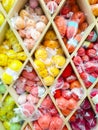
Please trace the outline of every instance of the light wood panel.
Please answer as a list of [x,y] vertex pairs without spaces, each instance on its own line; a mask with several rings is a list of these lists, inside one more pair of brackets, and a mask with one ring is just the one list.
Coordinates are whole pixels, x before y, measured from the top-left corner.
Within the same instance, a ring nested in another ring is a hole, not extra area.
[[[89,27],[86,29],[85,34],[77,48],[71,56],[69,54],[67,50],[57,29],[55,25],[54,20],[55,17],[59,12],[63,5],[63,4],[67,1],[63,0],[62,1],[59,7],[56,11],[54,15],[52,16],[50,15],[48,9],[47,11],[45,3],[41,0],[39,1],[43,10],[45,13],[45,14],[49,20],[49,23],[48,23],[46,28],[40,38],[36,44],[36,45],[31,52],[31,54],[28,53],[23,44],[22,40],[19,36],[16,30],[12,27],[10,19],[17,13],[22,9],[27,1],[28,0],[16,0],[12,8],[8,14],[6,13],[1,4],[0,5],[0,11],[4,14],[5,18],[5,22],[4,23],[0,29],[0,44],[1,44],[4,38],[5,33],[8,27],[9,26],[10,26],[18,40],[19,40],[19,42],[22,46],[24,50],[27,55],[27,61],[30,60],[33,65],[32,57],[31,59],[31,57],[33,53],[37,47],[44,36],[46,32],[49,28],[51,26],[53,27],[56,33],[62,47],[63,48],[66,55],[68,59],[67,65],[69,63],[71,63],[72,67],[73,67],[74,71],[82,85],[83,85],[85,92],[84,97],[79,101],[78,106],[80,106],[83,100],[87,97],[88,97],[94,110],[95,110],[92,102],[90,96],[89,98],[89,94],[91,90],[92,89],[85,89],[85,87],[81,79],[80,78],[78,73],[76,69],[72,60],[72,58],[76,53],[79,48],[82,44],[84,40],[85,40],[87,36],[94,27],[96,28],[97,34],[98,32],[98,18],[97,21],[94,15],[93,15],[89,5],[88,0],[77,0],[77,2],[82,11],[85,13],[87,20],[89,24]],[[47,89],[45,95],[41,99],[38,104],[37,107],[38,108],[45,97],[48,93],[51,97],[51,98],[59,112],[62,115],[59,109],[56,105],[55,101],[51,94],[51,90],[46,87],[45,88]],[[17,99],[18,97],[12,87],[14,86],[9,86],[11,87],[7,90],[11,95],[14,99],[17,105]],[[63,117],[64,122],[67,126],[69,130],[71,130],[71,128],[68,122],[70,118],[77,109],[77,107],[67,118]],[[1,121],[0,124],[0,130],[6,130],[3,127]],[[93,88],[98,80],[90,87]],[[27,122],[26,121],[21,129],[23,129],[25,126]],[[98,130],[98,126],[97,125],[95,129],[94,127],[94,130]],[[63,68],[61,72],[60,75],[63,71]],[[34,128],[31,125],[32,129]],[[25,66],[24,64],[23,68]],[[57,79],[59,77],[58,75]],[[66,65],[65,66],[66,68]]]

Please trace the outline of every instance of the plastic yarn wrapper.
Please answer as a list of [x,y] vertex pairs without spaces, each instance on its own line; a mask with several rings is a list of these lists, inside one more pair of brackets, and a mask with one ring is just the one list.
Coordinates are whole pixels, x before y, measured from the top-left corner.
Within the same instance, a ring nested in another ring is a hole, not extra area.
[[40,21],[40,17],[35,13],[34,13],[32,14],[31,15],[32,19],[36,22]]
[[94,87],[90,93],[90,96],[95,107],[96,112],[96,116],[98,119],[98,87],[97,89],[95,85],[95,89]]
[[15,88],[21,85],[21,88],[25,88],[24,87],[26,83],[26,79],[21,77],[19,80],[18,78],[16,84],[15,82],[14,88]]
[[[81,58],[82,57],[76,56],[74,59],[74,63],[77,67],[81,68],[81,71],[85,71],[85,67],[83,62]],[[79,73],[80,73],[80,72],[79,71]]]
[[82,87],[80,88],[73,88],[71,91],[71,93],[75,93],[78,97],[79,99],[83,99],[82,98],[84,94],[84,91]]
[[86,98],[82,103],[81,105],[77,110],[70,120],[70,123],[73,129],[74,130],[78,129],[77,130],[83,129],[84,130],[84,129],[87,130],[93,129],[96,130],[93,128],[95,128],[97,124],[96,115],[92,108],[90,103],[88,99]]
[[8,68],[4,71],[11,76],[12,76],[14,81],[18,79],[18,72],[16,72],[9,68]]
[[12,26],[16,29],[17,29],[15,22],[16,23],[17,16],[18,18],[18,13],[16,13],[15,16],[10,19],[11,21]]
[[[16,117],[12,119],[12,122],[17,122],[15,121],[19,122],[22,121],[28,121],[26,120],[30,121],[34,121],[37,120],[40,116],[41,114],[39,110],[36,110],[34,105],[32,104],[34,106],[34,110],[31,114],[29,111],[29,110],[24,108],[24,104],[20,106],[19,107],[14,109],[14,111],[16,115]],[[25,112],[28,114],[27,116],[25,113]]]
[[96,94],[93,98],[92,96],[92,100],[95,105],[98,104],[98,94]]
[[54,49],[54,50],[48,47],[46,47],[46,50],[48,54],[48,57],[51,58],[56,55],[56,49]]
[[[32,27],[29,27],[24,30],[27,36],[32,38],[33,39],[35,40],[33,41],[37,41],[40,35],[40,32],[36,30],[36,29]],[[25,40],[24,43],[25,45]]]
[[45,92],[45,88],[43,87],[38,86],[38,97],[42,98]]
[[66,46],[70,54],[71,53],[75,50],[75,49],[81,40],[84,33],[84,32],[77,34],[76,35],[77,31],[77,28],[76,28],[72,30],[72,27],[69,27],[69,32],[68,30],[67,37],[69,38],[67,43]]
[[74,38],[78,30],[78,22],[70,20],[67,22],[67,37],[68,39],[73,38]]
[[[49,57],[45,60],[47,61],[43,61],[47,63],[48,62],[49,62],[49,59],[54,62],[52,63],[54,64],[56,68],[61,69],[64,65],[66,61],[66,57],[65,59],[64,55],[61,55],[57,54],[58,49],[57,51],[57,49],[52,49],[48,47],[46,47],[46,49],[48,56],[46,57]],[[48,59],[48,61],[47,60]]]
[[97,112],[95,117],[98,119],[98,115]]
[[11,23],[13,27],[17,30],[22,29],[25,27],[25,22],[23,18],[19,16],[18,16],[17,12],[14,17],[11,18]]
[[96,61],[88,61],[90,62],[84,63],[84,66],[87,78],[84,80],[87,80],[91,82],[92,83],[94,83],[95,79],[96,81],[97,75],[98,74],[94,75],[90,74],[95,71],[96,71],[97,67],[98,69],[97,65],[98,67],[98,62]]
[[81,57],[79,56],[77,56],[73,59],[77,69],[80,75],[80,76],[84,82],[87,87],[88,87],[93,83],[94,83],[97,77],[97,73],[94,72],[96,71],[98,67],[96,66],[98,66],[98,62],[95,60],[84,62],[83,62]]
[[32,72],[33,69],[32,66],[26,65],[24,69],[25,70],[28,72]]
[[96,88],[92,88],[94,89],[90,92],[90,96],[91,98],[97,94],[98,94],[98,88],[94,87]]
[[66,18],[71,18],[73,14],[73,12],[69,11],[71,12],[69,12],[65,15],[62,15]]
[[54,1],[49,1],[47,4],[47,6],[49,10],[50,14],[53,14],[56,10],[58,6],[58,4]]
[[88,61],[88,62],[84,64],[84,66],[86,70],[86,71],[90,72],[91,71],[95,71],[98,67],[97,68],[98,64],[98,61],[96,60],[92,60],[94,61]]
[[22,62],[18,60],[12,60],[14,61],[10,63],[6,69],[4,73],[3,73],[1,78],[4,83],[6,84],[10,84],[15,80],[18,78],[18,74],[22,66]]
[[[88,82],[94,83],[96,79],[97,78],[91,75],[92,74],[84,73],[84,77],[80,76],[85,79],[83,79],[84,81],[85,82],[90,81]],[[86,71],[85,70],[85,72],[86,72]]]
[[61,79],[58,79],[57,82],[54,83],[51,87],[51,94],[54,95],[56,90],[62,89],[64,85],[64,81],[61,77]]

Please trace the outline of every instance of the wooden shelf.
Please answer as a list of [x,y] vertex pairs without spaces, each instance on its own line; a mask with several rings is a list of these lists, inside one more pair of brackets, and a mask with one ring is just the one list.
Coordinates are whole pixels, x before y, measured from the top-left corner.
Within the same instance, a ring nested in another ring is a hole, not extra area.
[[[63,48],[64,53],[66,56],[68,60],[65,65],[64,68],[70,63],[79,81],[82,85],[85,91],[84,97],[79,101],[78,106],[80,106],[82,102],[86,97],[89,97],[89,101],[91,102],[91,105],[94,110],[96,110],[95,109],[90,97],[89,96],[89,92],[90,94],[91,89],[93,89],[95,85],[98,81],[98,80],[87,90],[83,82],[78,73],[72,60],[72,59],[76,54],[80,46],[82,45],[86,38],[93,28],[95,29],[98,34],[98,18],[95,17],[92,12],[89,5],[88,0],[77,0],[77,2],[81,10],[85,13],[86,17],[86,19],[89,25],[87,29],[85,30],[85,34],[82,38],[82,39],[73,53],[73,54],[70,55],[64,44],[61,36],[57,29],[57,28],[54,21],[55,18],[59,13],[60,10],[63,6],[65,2],[66,4],[66,0],[62,0],[62,1],[60,4],[60,5],[54,14],[51,16],[49,12],[46,8],[46,6],[43,0],[39,0],[40,5],[43,10],[49,21],[46,27],[41,36],[34,47],[31,51],[30,54],[27,50],[23,44],[23,41],[16,30],[13,27],[11,22],[11,18],[17,14],[24,6],[28,0],[22,0],[20,3],[20,0],[16,0],[13,6],[9,12],[8,15],[6,12],[3,7],[1,3],[0,4],[0,12],[2,12],[5,18],[5,20],[3,24],[0,28],[0,45],[3,42],[6,30],[7,30],[9,26],[13,32],[17,38],[17,39],[22,47],[27,56],[27,58],[24,64],[23,65],[21,72],[20,70],[20,74],[28,61],[29,61],[34,65],[32,58],[32,56],[34,53],[34,52],[39,45],[39,44],[42,40],[48,29],[52,26],[58,38],[62,48]],[[56,106],[55,100],[53,96],[51,94],[50,89],[49,89],[44,85],[46,89],[46,93],[45,94],[40,100],[37,106],[37,108],[38,108],[44,99],[47,94],[49,94],[53,102],[61,115],[62,117],[62,114],[58,107],[59,106]],[[14,82],[9,88],[8,86],[7,93],[9,93],[13,97],[16,103],[17,103],[18,94],[17,96],[13,87]],[[67,125],[68,129],[69,130],[71,130],[71,128],[68,121],[69,121],[70,118],[77,109],[77,108],[67,117],[65,117],[63,116],[64,125]],[[31,123],[31,122],[25,122],[22,127],[21,130],[23,130],[28,123],[32,129],[34,129]],[[3,127],[1,121],[0,124],[0,130],[5,130]],[[98,126],[97,124],[96,128],[92,129],[93,130],[98,130]],[[3,99],[5,98],[7,94],[5,94],[3,98]],[[63,68],[60,74],[62,73],[64,69]],[[57,75],[59,76],[55,79],[58,79],[60,75]],[[39,78],[41,78],[40,75]]]

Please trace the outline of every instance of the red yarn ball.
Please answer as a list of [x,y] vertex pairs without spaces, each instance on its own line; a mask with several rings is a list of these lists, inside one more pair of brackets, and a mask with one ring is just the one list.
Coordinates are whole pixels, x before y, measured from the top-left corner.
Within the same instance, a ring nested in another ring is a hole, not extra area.
[[72,69],[71,65],[69,64],[65,69],[62,74],[62,77],[65,78],[66,78],[71,75],[73,70]]

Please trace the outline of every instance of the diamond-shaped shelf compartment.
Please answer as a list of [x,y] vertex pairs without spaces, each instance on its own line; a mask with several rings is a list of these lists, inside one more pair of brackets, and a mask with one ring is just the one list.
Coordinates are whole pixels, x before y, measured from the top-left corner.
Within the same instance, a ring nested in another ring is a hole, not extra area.
[[45,86],[51,86],[53,83],[55,79],[60,73],[60,72],[66,63],[67,61],[67,59],[64,53],[64,51],[61,45],[60,44],[60,43],[52,27],[49,28],[51,29],[49,29],[41,42],[42,43],[38,45],[33,55],[34,64],[35,68],[39,75],[42,79]]
[[[19,77],[16,81],[14,85],[13,86],[13,87],[15,91],[18,96],[17,98],[17,102],[20,106],[24,106],[22,105],[26,104],[30,105],[30,107],[37,105],[38,101],[42,98],[44,94],[46,89],[45,88],[41,81],[34,70],[30,62],[28,62],[21,73]],[[28,108],[28,112],[29,110],[31,108]]]
[[7,94],[3,102],[2,101],[2,106],[0,106],[0,128],[2,128],[2,130],[14,130],[16,127],[17,130],[21,130],[21,125],[22,127],[23,122],[20,117],[20,115],[16,114],[17,112],[16,113],[15,109],[19,109],[18,108],[13,98],[14,97],[12,97],[8,94]]
[[77,107],[79,101],[83,98],[84,94],[84,90],[82,86],[78,80],[73,70],[71,65],[69,63],[68,65],[65,69],[62,74],[58,79],[56,83],[52,85],[54,86],[51,87],[51,92],[54,97],[56,101],[56,103],[58,107],[61,111],[64,116],[69,116],[72,111]]
[[0,30],[5,20],[5,18],[2,12],[0,10]]
[[47,95],[42,102],[38,110],[39,110],[39,114],[37,118],[32,123],[34,130],[42,129],[44,130],[48,129],[46,130],[53,130],[51,129],[56,130],[64,130],[62,129],[64,124],[63,120],[57,110],[51,99],[49,95]]
[[8,13],[9,13],[11,9],[12,9],[14,5],[17,0],[1,0],[2,7],[3,7],[7,14]]
[[6,87],[2,82],[1,80],[0,82],[0,101],[1,103],[2,99],[6,92]]
[[80,107],[80,108],[77,109],[77,110],[72,116],[69,120],[69,122],[71,126],[72,130],[77,130],[75,129],[80,130],[97,130],[96,126],[97,128],[97,120],[94,110],[93,110],[91,105],[87,97],[82,103]]
[[95,111],[98,115],[98,82],[90,92],[90,97],[92,102],[95,109]]
[[76,0],[66,0],[66,1],[61,10],[60,9],[60,13],[55,17],[54,21],[60,34],[65,45],[70,55],[71,54],[73,53],[75,49],[78,45],[82,38],[84,34],[84,32],[88,26],[88,21],[87,23],[86,17],[84,12],[80,10],[80,6],[79,8],[77,1],[76,3]]
[[89,34],[85,40],[82,44],[80,48],[79,48],[77,52],[73,58],[73,61],[76,67],[78,72],[80,75],[80,76],[84,83],[86,88],[88,88],[95,82],[97,77],[98,77],[98,69],[97,65],[98,59],[98,39],[96,31],[93,29]]
[[98,17],[98,0],[93,0],[95,1],[89,0],[88,0],[90,7],[90,8],[92,12],[95,17]]
[[45,3],[48,11],[50,14],[51,15],[53,15],[57,10],[59,5],[62,0],[44,0]]
[[20,8],[16,11],[15,11],[13,15],[12,13],[10,17],[11,24],[17,31],[19,35],[19,37],[21,37],[22,42],[25,47],[26,47],[29,52],[30,52],[39,40],[40,39],[41,39],[43,33],[46,28],[47,24],[48,24],[48,20],[45,14],[40,5],[40,2],[36,1],[31,1],[31,0],[26,3],[26,0],[23,1],[25,1],[24,5],[19,6]]
[[14,34],[9,25],[8,26],[7,22],[2,32],[1,36],[2,36],[0,40],[1,40],[0,43],[1,41],[0,46],[0,67],[1,71],[0,73],[1,73],[0,77],[5,84],[9,85],[15,81],[17,79],[19,71],[20,71],[23,65],[23,64],[27,57],[24,51],[21,46],[21,45]]

